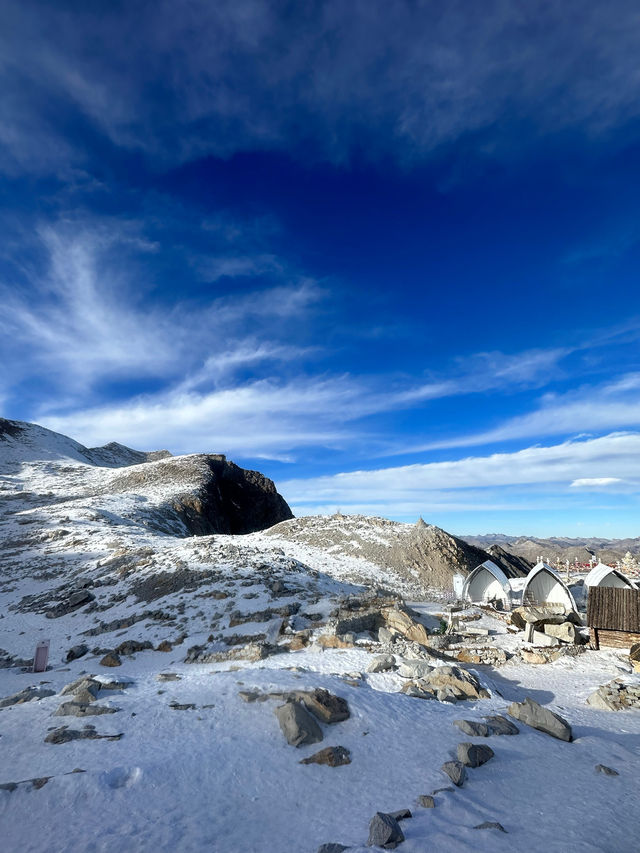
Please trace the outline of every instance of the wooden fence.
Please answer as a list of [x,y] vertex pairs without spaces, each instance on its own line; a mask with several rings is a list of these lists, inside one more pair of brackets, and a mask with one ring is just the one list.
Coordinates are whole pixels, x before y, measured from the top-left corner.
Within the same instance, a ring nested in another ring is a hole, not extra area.
[[590,587],[588,593],[587,624],[592,630],[592,641],[596,648],[602,645],[624,648],[630,647],[633,643],[640,642],[640,591],[627,588],[599,587]]

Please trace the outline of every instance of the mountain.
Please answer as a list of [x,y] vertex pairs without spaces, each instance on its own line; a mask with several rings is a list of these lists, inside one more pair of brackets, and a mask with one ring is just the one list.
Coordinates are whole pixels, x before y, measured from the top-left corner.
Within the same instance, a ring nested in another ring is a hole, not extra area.
[[509,536],[502,534],[487,534],[462,537],[465,541],[478,547],[491,550],[491,546],[497,546],[510,555],[524,558],[531,563],[536,563],[541,555],[546,561],[554,564],[557,560],[584,563],[588,563],[593,556],[608,564],[622,560],[627,552],[640,557],[640,538],[612,539],[593,537],[581,539],[577,538],[557,537],[544,538],[521,536]]

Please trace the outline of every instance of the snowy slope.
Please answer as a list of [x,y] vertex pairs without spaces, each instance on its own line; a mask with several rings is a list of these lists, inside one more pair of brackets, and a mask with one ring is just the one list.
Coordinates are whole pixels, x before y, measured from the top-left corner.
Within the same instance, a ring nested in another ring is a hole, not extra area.
[[[109,470],[60,453],[38,460],[37,446],[29,459],[11,460],[0,481],[0,647],[11,665],[0,669],[0,699],[32,685],[57,691],[55,695],[0,710],[0,784],[21,783],[11,790],[0,788],[0,849],[5,853],[121,853],[124,849],[145,853],[273,853],[314,853],[322,842],[337,841],[363,851],[372,814],[409,807],[415,816],[403,822],[403,853],[534,850],[591,853],[634,853],[640,742],[640,712],[599,712],[584,703],[591,691],[629,669],[622,651],[587,652],[542,666],[526,665],[516,656],[502,668],[475,667],[491,698],[455,704],[419,699],[399,692],[406,682],[397,672],[366,673],[374,654],[388,650],[363,634],[353,648],[324,648],[318,640],[331,613],[354,596],[366,597],[378,585],[424,600],[416,605],[428,624],[437,624],[444,602],[429,601],[424,588],[383,560],[362,559],[357,541],[388,541],[374,525],[358,519],[340,522],[356,545],[336,549],[320,527],[305,537],[282,536],[282,527],[245,536],[178,537],[149,523],[165,496],[151,473],[163,460],[143,464],[150,475],[137,492],[113,489],[124,470]],[[496,756],[486,766],[470,771],[465,787],[435,794],[436,808],[420,809],[415,798],[450,784],[440,768],[466,737],[452,723],[505,711],[509,702],[527,695],[563,714],[574,727],[574,743],[564,743],[520,724],[520,735],[487,739]],[[323,729],[324,742],[296,749],[285,742],[273,711],[279,701],[244,703],[239,690],[282,691],[323,687],[348,700],[351,718]],[[131,682],[121,691],[101,691],[97,704],[119,710],[89,719],[53,716],[65,699],[58,692],[84,672]],[[253,662],[239,658],[206,663],[185,663],[189,648],[198,646],[221,657],[277,632],[284,617],[281,652]],[[44,743],[48,732],[62,725],[81,730],[88,722],[101,734],[122,734],[122,739]],[[146,650],[122,657],[122,666],[111,669],[99,664],[103,654],[124,641],[168,643],[169,651]],[[342,745],[351,751],[351,764],[339,768],[298,763],[325,745]],[[522,642],[499,619],[486,615],[472,624],[492,630],[490,644],[515,652]],[[50,670],[38,675],[25,670],[16,658],[31,658],[36,640],[51,640]],[[306,632],[311,644],[297,651],[284,651],[294,632]],[[86,655],[67,664],[67,650],[82,642],[90,648]],[[76,609],[64,612],[72,593],[91,595]],[[499,821],[508,832],[473,829],[484,821]],[[607,777],[593,770],[600,763],[616,768],[620,776]],[[396,645],[398,660],[412,651]],[[174,673],[176,680],[159,680],[161,673]],[[51,776],[43,785],[26,781]]]

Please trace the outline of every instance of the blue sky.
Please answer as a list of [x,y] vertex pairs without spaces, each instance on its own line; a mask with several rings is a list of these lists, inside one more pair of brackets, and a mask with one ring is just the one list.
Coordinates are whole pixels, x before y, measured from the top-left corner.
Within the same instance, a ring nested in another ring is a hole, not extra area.
[[640,483],[640,387],[638,267],[640,256],[640,13],[635,2],[418,2],[282,2],[178,0],[134,3],[0,2],[0,226],[0,415],[42,423],[90,445],[116,440],[143,449],[166,447],[175,453],[215,451],[272,476],[297,513],[344,511],[431,521],[454,532],[637,536]]

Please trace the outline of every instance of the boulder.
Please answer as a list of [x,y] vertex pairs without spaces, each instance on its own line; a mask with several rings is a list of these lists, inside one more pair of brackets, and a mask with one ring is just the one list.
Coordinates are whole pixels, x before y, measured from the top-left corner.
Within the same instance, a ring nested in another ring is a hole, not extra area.
[[[540,631],[534,630],[531,642],[535,646],[551,647],[560,645],[560,640],[557,638]],[[550,627],[549,625],[544,627]]]
[[377,655],[367,668],[367,672],[372,673],[378,673],[392,670],[396,664],[396,658],[392,655]]
[[100,665],[110,667],[115,667],[121,665],[121,660],[118,654],[114,652],[109,652],[99,661]]
[[106,735],[101,735],[96,732],[93,726],[87,725],[81,730],[76,730],[70,729],[66,726],[59,727],[45,737],[45,743],[58,744],[66,743],[74,740],[85,739],[97,739],[120,740],[124,734]]
[[573,738],[571,727],[567,721],[559,715],[540,705],[527,696],[522,703],[512,703],[507,710],[509,715],[531,727],[564,741],[571,742]]
[[92,699],[83,698],[82,701],[92,701],[97,698],[99,690],[102,686],[100,682],[89,676],[83,676],[64,686],[59,695],[66,695],[73,694],[74,698],[78,694],[86,694],[91,695]]
[[568,620],[574,622],[579,625],[581,622],[579,615],[572,612],[568,613],[563,605],[555,604],[549,604],[537,606],[524,606],[514,609],[511,614],[511,623],[523,631],[527,623],[532,624],[537,628],[547,624],[559,624]]
[[640,643],[634,643],[630,649],[629,660],[631,664],[632,668],[634,672],[640,672]]
[[310,756],[300,761],[301,764],[319,764],[334,767],[350,764],[351,759],[349,750],[341,746],[329,746]]
[[422,678],[430,674],[434,670],[434,666],[423,660],[405,660],[400,665],[398,669],[398,675],[405,678]]
[[38,700],[54,695],[56,691],[42,687],[28,687],[3,699],[0,699],[0,709],[19,704],[23,704],[31,701]]
[[466,771],[465,766],[459,759],[454,761],[448,761],[443,764],[441,768],[455,785],[458,787],[462,786],[466,778]]
[[395,849],[399,843],[405,841],[404,836],[398,822],[392,815],[385,813],[377,812],[371,820],[369,826],[369,834],[367,846],[377,846],[383,849]]
[[149,641],[126,640],[119,644],[114,651],[117,655],[131,655],[144,650],[153,649],[153,644]]
[[427,629],[420,623],[405,609],[398,606],[383,608],[381,612],[386,624],[387,629],[400,635],[410,641],[418,643],[422,645],[427,645],[429,641],[429,637]]
[[419,686],[423,689],[437,693],[439,700],[441,695],[445,701],[448,696],[458,700],[489,698],[489,692],[483,688],[475,675],[455,666],[442,666],[436,668],[430,673],[419,681]]
[[417,801],[420,806],[424,808],[435,808],[435,801],[433,796],[427,795],[422,795],[418,797]]
[[583,640],[582,636],[573,623],[568,621],[558,624],[551,624],[545,625],[544,632],[546,635],[557,638],[563,642],[574,644],[581,644]]
[[346,720],[351,716],[347,701],[343,698],[337,696],[322,688],[317,688],[311,691],[295,691],[288,695],[292,700],[300,702],[316,717],[322,722],[332,724]]
[[323,734],[315,718],[298,702],[289,701],[274,710],[285,738],[290,745],[298,747],[303,744],[310,744],[322,741]]
[[499,715],[491,715],[484,718],[487,722],[491,735],[501,735],[510,736],[519,734],[519,729],[510,721],[503,716]]
[[383,644],[388,644],[393,643],[394,639],[394,634],[387,628],[383,626],[378,629],[378,641]]
[[463,733],[473,737],[487,737],[491,734],[488,724],[461,719],[459,719],[454,721],[454,725],[458,727]]
[[84,644],[78,644],[69,649],[66,656],[66,662],[70,662],[74,660],[82,657],[89,652],[89,647]]
[[412,812],[408,809],[403,809],[389,813],[392,817],[399,821],[412,818]]
[[504,833],[508,832],[504,828],[499,822],[491,821],[486,821],[473,827],[476,829],[492,829],[500,831]]
[[474,768],[479,767],[494,757],[494,753],[492,749],[485,745],[478,745],[468,742],[458,743],[457,750],[457,759],[466,766]]
[[342,853],[350,848],[349,847],[338,843],[324,843],[317,849],[317,853]]

